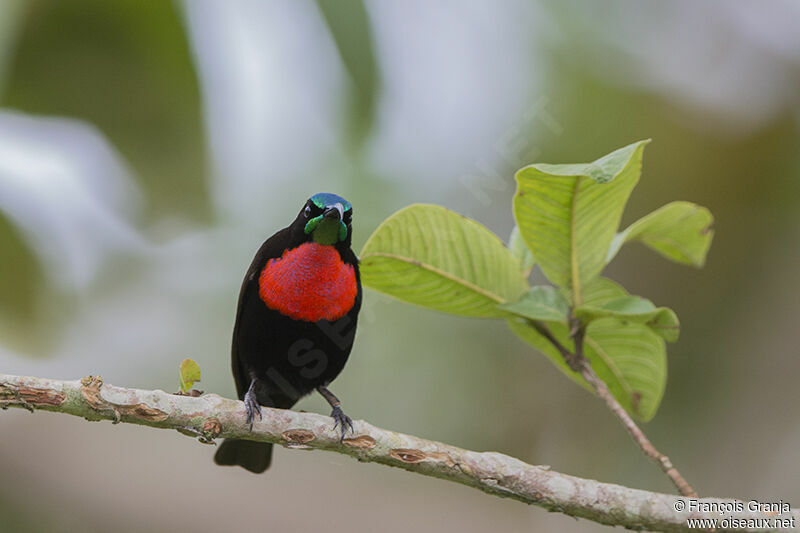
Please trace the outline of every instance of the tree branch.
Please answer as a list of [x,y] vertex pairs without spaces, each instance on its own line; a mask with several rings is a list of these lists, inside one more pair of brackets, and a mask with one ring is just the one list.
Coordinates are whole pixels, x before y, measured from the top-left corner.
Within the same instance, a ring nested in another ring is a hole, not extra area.
[[692,498],[697,498],[698,494],[674,466],[668,457],[657,450],[627,412],[613,396],[604,382],[596,375],[584,353],[584,343],[585,327],[576,319],[572,319],[570,335],[574,344],[574,353],[565,347],[552,333],[544,323],[534,320],[527,320],[530,325],[556,348],[572,371],[580,374],[584,379],[605,402],[608,407],[620,421],[644,453],[656,463],[659,467],[670,479],[682,495]]
[[637,444],[647,456],[653,460],[670,479],[682,495],[692,498],[697,498],[698,494],[673,465],[667,456],[657,450],[639,427],[611,393],[605,383],[596,375],[584,353],[584,344],[585,328],[576,322],[573,336],[575,348],[575,355],[580,362],[579,371],[581,375],[595,390],[627,430]]
[[613,396],[604,382],[598,378],[587,360],[582,360],[581,374],[588,383],[596,390],[598,395],[604,400],[609,408],[621,422],[645,454],[655,462],[670,479],[682,495],[693,498],[697,498],[697,493],[673,465],[668,457],[656,449],[647,437],[625,410]]
[[[18,407],[66,413],[92,420],[109,420],[177,430],[207,443],[220,436],[277,443],[289,448],[311,448],[339,452],[366,462],[375,462],[467,485],[497,496],[505,497],[604,524],[659,531],[685,531],[687,518],[721,518],[719,513],[692,512],[691,501],[665,494],[644,491],[571,476],[551,471],[547,467],[530,465],[501,453],[469,451],[445,444],[378,428],[363,421],[354,421],[354,436],[341,442],[329,416],[263,407],[263,418],[249,431],[243,403],[208,394],[199,397],[181,396],[164,392],[124,388],[102,383],[102,378],[91,376],[75,382],[0,374],[0,408]],[[732,515],[741,518],[774,518],[774,514],[749,512],[745,503],[744,511]],[[695,500],[700,505],[711,502],[734,505],[735,500],[706,499]],[[686,502],[686,512],[675,511],[677,501]],[[800,518],[800,509],[780,516]]]

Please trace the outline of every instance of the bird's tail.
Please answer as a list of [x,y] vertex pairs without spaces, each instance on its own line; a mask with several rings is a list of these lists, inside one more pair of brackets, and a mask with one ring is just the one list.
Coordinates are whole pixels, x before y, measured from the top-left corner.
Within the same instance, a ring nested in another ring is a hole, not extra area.
[[270,466],[272,455],[273,444],[268,443],[243,440],[225,439],[219,447],[214,456],[216,464],[227,466],[240,466],[253,473],[262,473]]

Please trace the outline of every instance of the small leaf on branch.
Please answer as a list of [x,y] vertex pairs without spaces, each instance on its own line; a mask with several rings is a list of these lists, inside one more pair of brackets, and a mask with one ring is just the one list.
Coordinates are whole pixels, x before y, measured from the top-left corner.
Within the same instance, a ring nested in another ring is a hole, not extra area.
[[194,384],[201,381],[201,370],[198,364],[194,360],[187,358],[181,362],[179,369],[180,369],[181,391],[187,393],[191,390]]

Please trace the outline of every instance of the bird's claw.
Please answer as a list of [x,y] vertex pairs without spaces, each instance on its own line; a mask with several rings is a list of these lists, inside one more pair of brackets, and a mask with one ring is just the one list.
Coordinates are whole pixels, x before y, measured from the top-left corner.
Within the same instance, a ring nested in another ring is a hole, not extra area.
[[342,442],[345,436],[348,429],[354,434],[354,430],[351,418],[345,414],[342,410],[340,406],[335,406],[330,416],[335,420],[334,431],[337,427],[341,427],[341,431],[340,442]]
[[255,397],[256,396],[249,391],[245,396],[244,402],[247,415],[247,422],[250,426],[250,430],[252,431],[256,413],[259,420],[262,420],[262,414],[261,407]]

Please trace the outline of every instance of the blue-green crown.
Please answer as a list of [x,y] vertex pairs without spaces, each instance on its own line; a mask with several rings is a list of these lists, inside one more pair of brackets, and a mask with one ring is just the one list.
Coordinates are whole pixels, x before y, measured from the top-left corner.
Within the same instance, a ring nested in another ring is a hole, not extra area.
[[348,211],[352,209],[351,204],[345,199],[333,193],[317,193],[310,198],[315,205],[321,209],[339,202],[343,207],[344,211]]

